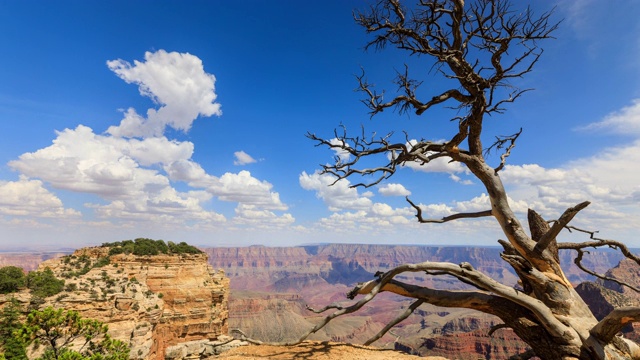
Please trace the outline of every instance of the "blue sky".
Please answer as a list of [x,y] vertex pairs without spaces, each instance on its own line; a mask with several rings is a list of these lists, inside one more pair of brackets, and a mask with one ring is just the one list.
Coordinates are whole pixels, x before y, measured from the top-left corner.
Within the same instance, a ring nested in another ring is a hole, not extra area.
[[[471,244],[494,245],[500,236],[497,224],[489,219],[461,221],[442,225],[418,225],[403,196],[408,195],[432,217],[488,209],[488,201],[478,181],[458,167],[439,163],[430,168],[406,167],[386,182],[368,189],[350,189],[347,180],[329,188],[330,179],[318,174],[319,164],[330,162],[334,152],[316,146],[303,135],[308,131],[329,138],[340,124],[357,131],[363,125],[367,132],[407,131],[411,138],[442,139],[449,135],[450,124],[443,111],[407,116],[388,111],[370,120],[353,76],[365,68],[368,80],[391,91],[395,70],[409,64],[413,73],[427,80],[422,91],[447,85],[427,72],[430,66],[397,50],[363,51],[368,36],[352,21],[352,10],[368,3],[359,1],[326,1],[321,4],[299,1],[122,1],[100,2],[72,1],[0,1],[0,118],[0,249],[77,247],[137,237],[150,237],[210,246],[285,245],[326,242],[413,244]],[[538,13],[556,6],[555,19],[563,21],[553,40],[543,43],[545,51],[534,72],[514,85],[535,89],[485,125],[487,139],[525,129],[502,175],[518,215],[532,207],[550,219],[582,200],[594,202],[574,223],[639,247],[640,193],[640,57],[640,2],[619,0],[613,8],[607,1],[535,1],[534,8]]]

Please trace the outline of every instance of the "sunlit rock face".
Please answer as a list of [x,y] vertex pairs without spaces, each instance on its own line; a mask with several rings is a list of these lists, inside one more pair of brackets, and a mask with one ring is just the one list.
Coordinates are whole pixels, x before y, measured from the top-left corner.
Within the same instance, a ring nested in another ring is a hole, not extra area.
[[[229,280],[222,270],[216,271],[209,265],[207,254],[191,254],[140,256],[121,254],[109,256],[109,262],[105,264],[109,249],[100,247],[79,249],[70,256],[45,261],[38,266],[39,271],[49,267],[57,277],[65,279],[65,291],[45,299],[38,307],[50,306],[78,311],[83,317],[97,319],[107,324],[112,337],[131,344],[131,359],[165,360],[165,349],[182,343],[198,341],[204,345],[227,333]],[[18,297],[26,307],[30,298],[27,291],[23,291]],[[92,267],[87,273],[81,274],[86,264]],[[195,353],[201,350],[190,346]],[[7,300],[0,298],[0,306]]]
[[[345,295],[355,283],[371,280],[377,271],[385,271],[404,263],[417,263],[425,261],[439,261],[457,263],[468,262],[478,270],[505,284],[515,285],[518,278],[499,256],[503,249],[495,247],[341,244],[325,244],[313,246],[281,247],[256,246],[235,248],[206,248],[211,266],[224,269],[231,280],[230,327],[243,329],[250,337],[273,342],[294,340],[314,326],[319,316],[306,310],[305,304],[317,308],[331,303],[345,301]],[[505,359],[528,348],[510,329],[502,329],[488,337],[489,328],[502,322],[495,317],[464,309],[446,309],[423,305],[409,317],[374,345],[394,348],[421,355],[439,355],[454,359],[474,359],[482,358]],[[387,294],[380,294],[372,305],[360,312],[336,319],[327,327],[312,335],[310,339],[364,343],[412,302]],[[455,290],[469,286],[450,277],[432,276],[419,272],[400,274],[397,279],[433,288]],[[619,263],[621,256],[618,252],[594,251],[582,260],[586,267],[602,273]],[[561,261],[571,282],[577,284],[590,278],[574,265],[575,252],[560,251]]]

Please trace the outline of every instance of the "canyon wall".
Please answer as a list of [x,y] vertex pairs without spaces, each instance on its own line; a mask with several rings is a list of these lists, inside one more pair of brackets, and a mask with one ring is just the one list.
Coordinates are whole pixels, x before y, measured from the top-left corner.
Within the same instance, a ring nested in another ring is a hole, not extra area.
[[58,258],[65,255],[68,255],[71,251],[67,252],[19,252],[21,253],[13,252],[0,252],[0,267],[9,266],[14,266],[21,267],[26,272],[34,270],[44,261],[50,259]]
[[[215,271],[208,263],[206,254],[191,254],[140,256],[121,254],[109,256],[109,263],[104,264],[109,248],[96,247],[77,250],[70,256],[45,261],[38,266],[39,271],[49,267],[57,277],[65,279],[65,291],[48,298],[36,305],[41,308],[48,306],[78,311],[83,317],[96,319],[108,324],[110,336],[131,344],[131,359],[165,360],[165,349],[179,344],[199,340],[216,340],[218,336],[227,334],[229,280],[222,271]],[[26,290],[16,296],[27,305],[34,306]],[[203,349],[192,349],[197,353]],[[89,269],[85,274],[81,269]],[[0,302],[6,301],[7,295]]]
[[[403,263],[416,263],[426,261],[467,262],[500,282],[512,285],[518,280],[499,256],[501,249],[494,247],[452,247],[346,244],[329,244],[312,246],[288,247],[203,248],[215,268],[223,268],[231,279],[230,328],[240,328],[251,336],[265,341],[281,341],[294,340],[316,323],[321,317],[306,310],[306,304],[318,308],[334,302],[348,303],[344,295],[354,283],[372,279],[375,272],[388,270]],[[501,322],[498,318],[463,309],[445,309],[423,304],[417,311],[374,345],[382,347],[398,349],[420,355],[439,355],[454,359],[503,359],[525,350],[528,346],[509,330],[499,330],[491,338],[487,334],[490,327]],[[412,302],[390,294],[381,294],[375,301],[357,313],[334,320],[328,327],[313,335],[311,339],[363,343]],[[423,273],[400,274],[402,280],[442,289],[460,289],[467,286],[452,278],[427,276]],[[602,273],[618,263],[622,256],[614,252],[595,251],[583,260],[584,266]],[[576,284],[590,278],[573,265],[573,253],[563,251],[560,255],[569,279]]]

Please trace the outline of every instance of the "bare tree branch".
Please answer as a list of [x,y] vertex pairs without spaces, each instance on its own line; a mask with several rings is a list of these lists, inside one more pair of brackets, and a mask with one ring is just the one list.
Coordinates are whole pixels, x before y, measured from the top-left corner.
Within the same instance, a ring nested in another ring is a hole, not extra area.
[[534,251],[541,253],[545,250],[553,239],[555,239],[562,229],[566,227],[570,221],[574,218],[577,213],[588,206],[590,203],[588,200],[566,210],[565,211],[558,220],[554,222],[554,224],[549,231],[540,238],[535,247]]
[[424,303],[424,300],[420,299],[414,302],[403,312],[389,323],[373,337],[367,340],[363,345],[369,345],[378,340],[388,332],[392,328],[404,320],[412,314],[418,307]]
[[595,272],[584,267],[581,262],[583,258],[585,251],[578,249],[574,249],[578,253],[574,261],[575,265],[580,269],[586,273],[603,280],[608,281],[614,282],[622,286],[627,287],[632,290],[640,293],[640,288],[634,286],[624,281],[604,275]]
[[[370,295],[379,291],[387,291],[408,297],[423,298],[415,296],[425,290],[421,287],[414,287],[391,280],[398,274],[405,272],[432,271],[440,271],[466,280],[479,288],[488,289],[495,294],[511,301],[531,311],[549,332],[560,338],[575,336],[568,327],[560,322],[542,302],[538,300],[500,283],[473,269],[468,263],[457,264],[437,262],[425,262],[421,263],[401,265],[387,272],[381,278],[357,285],[348,295],[352,299],[356,294]],[[447,306],[454,306],[452,299],[447,299]],[[428,302],[433,304],[432,300]]]
[[492,211],[490,210],[472,213],[460,213],[447,216],[440,219],[427,219],[423,218],[422,213],[422,209],[418,206],[413,203],[407,196],[406,200],[416,211],[416,215],[415,215],[420,223],[443,223],[454,220],[465,218],[475,218],[492,216]]
[[522,128],[516,133],[510,136],[502,136],[496,137],[496,142],[495,142],[485,150],[485,154],[487,154],[493,149],[502,149],[506,143],[509,143],[504,153],[500,157],[501,161],[499,166],[494,169],[496,174],[503,169],[506,163],[506,158],[510,156],[511,151],[515,146],[515,142],[522,132]]
[[318,309],[313,308],[308,305],[305,306],[306,309],[312,312],[319,314],[327,311],[331,309],[342,310],[344,309],[344,306],[340,305],[336,303],[333,303],[322,308]]
[[610,342],[617,333],[627,324],[631,322],[636,322],[640,321],[640,307],[623,307],[621,308],[615,309],[592,328],[590,332],[593,336],[605,342]]
[[632,253],[624,243],[617,241],[608,239],[604,239],[596,237],[597,231],[590,231],[578,228],[574,226],[568,226],[566,227],[569,231],[573,230],[588,234],[593,241],[578,243],[565,242],[557,244],[560,249],[582,249],[590,247],[595,248],[604,247],[604,246],[621,251],[623,255],[640,265],[640,257]]
[[[537,242],[541,240],[544,236],[551,228],[548,223],[544,218],[532,209],[528,209],[527,218],[529,225],[531,236],[532,239]],[[555,261],[559,263],[559,256],[556,238],[552,238],[547,246],[547,248],[551,253]]]
[[588,234],[593,241],[589,241],[577,243],[571,242],[566,242],[558,243],[558,249],[565,249],[574,250],[578,253],[574,261],[574,262],[578,268],[591,275],[606,281],[611,281],[640,293],[640,288],[637,287],[625,281],[607,276],[588,269],[582,264],[583,256],[586,251],[583,249],[606,247],[618,250],[627,258],[640,265],[640,257],[632,253],[626,245],[618,241],[596,237],[597,231],[590,231],[571,226],[565,226],[570,231],[576,231]]

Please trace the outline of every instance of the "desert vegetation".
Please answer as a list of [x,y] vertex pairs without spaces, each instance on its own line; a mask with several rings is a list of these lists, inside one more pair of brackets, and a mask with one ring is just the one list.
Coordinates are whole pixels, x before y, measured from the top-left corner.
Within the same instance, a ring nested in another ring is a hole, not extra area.
[[118,242],[104,243],[100,246],[110,248],[109,255],[122,254],[120,253],[139,255],[177,254],[198,254],[203,252],[198,249],[184,242],[176,243],[169,241],[166,243],[162,240],[156,240],[145,238],[138,238],[134,240],[126,240]]
[[21,309],[19,304],[15,299],[5,306],[0,314],[0,345],[3,351],[0,355],[0,359],[6,359],[25,360],[29,358],[40,360],[66,359],[83,360],[129,360],[129,348],[124,342],[112,339],[107,333],[108,329],[106,325],[96,320],[82,318],[78,312],[48,307],[42,310],[33,310],[29,312],[25,319],[21,320]]
[[[571,220],[590,204],[587,199],[569,208],[557,219],[548,220],[530,208],[527,218],[528,230],[512,209],[500,176],[522,132],[517,126],[511,135],[487,134],[485,124],[488,118],[502,113],[529,90],[517,88],[512,81],[531,73],[542,54],[541,44],[551,38],[558,25],[551,11],[536,15],[531,9],[517,10],[509,0],[437,0],[406,4],[398,0],[381,0],[367,10],[355,13],[355,21],[372,37],[365,48],[380,49],[395,47],[420,59],[424,65],[417,71],[408,67],[397,73],[396,82],[397,92],[389,98],[368,81],[364,72],[356,80],[372,117],[388,109],[394,109],[401,114],[412,112],[425,117],[431,109],[446,107],[452,110],[451,117],[443,120],[457,125],[451,134],[405,134],[398,139],[392,133],[381,136],[360,131],[354,134],[343,127],[334,131],[330,139],[307,133],[311,141],[340,153],[333,164],[322,165],[322,173],[333,175],[337,180],[350,178],[355,187],[370,187],[388,179],[404,166],[411,163],[427,167],[438,160],[461,164],[481,182],[491,203],[485,211],[456,214],[442,218],[429,218],[424,209],[407,197],[419,223],[444,223],[472,218],[493,218],[503,234],[501,259],[519,276],[519,286],[513,287],[499,283],[467,263],[425,262],[398,266],[354,287],[348,294],[349,299],[359,298],[347,306],[334,304],[312,311],[330,314],[304,335],[300,341],[321,329],[337,317],[358,311],[372,302],[380,292],[392,292],[415,301],[366,343],[374,342],[424,303],[441,306],[473,309],[499,317],[504,323],[495,326],[489,333],[509,327],[532,348],[519,358],[539,357],[545,359],[640,359],[640,347],[635,343],[617,335],[624,325],[640,320],[640,308],[628,307],[615,309],[599,321],[574,289],[561,267],[558,254],[559,248],[577,251],[576,265],[596,277],[605,278],[581,265],[582,255],[590,248],[613,248],[640,265],[640,259],[619,241],[598,238],[594,230],[570,226]],[[473,289],[456,291],[434,289],[405,282],[399,276],[408,272],[452,276]],[[451,87],[425,97],[421,75],[414,77],[420,71],[444,77]],[[589,238],[581,242],[559,242],[556,238],[564,229]]]

